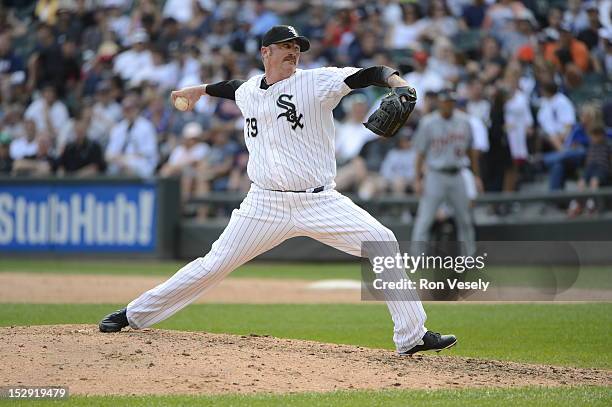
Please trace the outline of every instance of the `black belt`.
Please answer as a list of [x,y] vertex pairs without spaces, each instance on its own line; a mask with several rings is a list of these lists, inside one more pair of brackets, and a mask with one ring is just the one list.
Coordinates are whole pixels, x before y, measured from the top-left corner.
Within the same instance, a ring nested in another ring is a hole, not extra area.
[[302,190],[298,191],[292,190],[273,190],[271,191],[278,192],[283,192],[302,193],[318,193],[324,191],[325,187],[324,186],[320,186],[310,190]]
[[432,169],[437,172],[441,172],[447,174],[454,175],[460,172],[461,170],[461,168],[439,168],[435,169]]

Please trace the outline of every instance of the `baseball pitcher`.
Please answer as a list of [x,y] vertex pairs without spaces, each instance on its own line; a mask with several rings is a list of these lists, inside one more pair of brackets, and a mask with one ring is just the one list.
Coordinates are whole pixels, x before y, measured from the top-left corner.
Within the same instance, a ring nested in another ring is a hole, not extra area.
[[[250,190],[238,209],[233,211],[229,224],[207,254],[186,265],[167,281],[146,292],[128,304],[126,308],[109,315],[101,321],[99,327],[102,332],[116,332],[127,326],[137,329],[148,327],[169,317],[198,298],[203,293],[211,289],[234,269],[292,237],[307,236],[355,256],[361,256],[362,242],[391,242],[399,250],[394,234],[364,210],[334,189],[336,170],[334,147],[334,129],[332,111],[343,97],[354,89],[372,85],[394,88],[378,110],[370,117],[366,126],[382,136],[392,136],[408,117],[416,101],[416,94],[393,69],[383,66],[367,68],[323,68],[308,70],[297,69],[301,52],[307,51],[311,44],[291,26],[275,26],[264,35],[260,51],[266,72],[246,80],[233,80],[190,87],[172,92],[172,99],[187,98],[191,109],[203,94],[235,100],[245,118],[244,136],[249,153],[248,175],[252,183]],[[422,304],[416,296],[408,300],[393,300],[386,301],[394,323],[393,339],[400,354],[411,354],[424,350],[441,350],[456,344],[456,337],[427,331],[424,325],[426,317]]]

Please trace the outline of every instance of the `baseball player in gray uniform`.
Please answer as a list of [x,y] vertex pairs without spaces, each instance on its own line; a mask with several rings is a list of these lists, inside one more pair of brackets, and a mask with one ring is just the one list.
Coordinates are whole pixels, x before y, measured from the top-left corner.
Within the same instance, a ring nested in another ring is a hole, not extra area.
[[[172,92],[172,98],[186,97],[191,109],[201,96],[207,95],[235,100],[245,119],[244,135],[249,154],[247,173],[253,184],[238,210],[234,210],[226,228],[207,254],[187,264],[168,280],[141,295],[122,309],[105,317],[98,326],[102,332],[116,332],[127,326],[136,329],[148,327],[169,317],[195,300],[203,293],[212,288],[233,270],[262,253],[295,236],[307,236],[356,256],[362,256],[362,243],[381,242],[391,242],[396,252],[400,250],[394,234],[364,210],[334,189],[336,170],[334,146],[334,128],[332,111],[343,97],[353,89],[372,85],[388,87],[406,86],[406,82],[393,69],[383,66],[364,68],[323,68],[308,70],[297,69],[301,52],[307,51],[311,44],[291,26],[274,26],[263,36],[261,52],[266,74],[255,76],[246,81],[234,80],[191,87]],[[418,297],[395,297],[392,293],[385,297],[394,323],[394,341],[399,354],[410,354],[424,350],[441,350],[454,345],[457,339],[452,335],[443,335],[429,331],[424,327],[426,316]]]
[[452,207],[458,231],[458,240],[464,243],[464,254],[469,255],[475,253],[475,236],[470,209],[470,201],[461,172],[468,163],[467,157],[469,157],[477,188],[482,190],[476,151],[472,148],[473,139],[469,116],[455,108],[455,95],[450,89],[444,89],[438,93],[439,109],[422,118],[416,131],[415,144],[417,150],[415,192],[421,196],[412,234],[412,240],[415,246],[428,243],[430,230],[435,219],[436,213],[441,204],[446,202]]

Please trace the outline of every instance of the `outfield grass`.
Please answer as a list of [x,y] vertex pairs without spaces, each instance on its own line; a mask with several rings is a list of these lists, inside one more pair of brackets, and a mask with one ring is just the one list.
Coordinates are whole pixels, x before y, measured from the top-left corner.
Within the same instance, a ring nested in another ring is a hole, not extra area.
[[[612,323],[612,304],[472,304],[436,303],[426,305],[428,328],[456,334],[460,344],[447,354],[482,358],[583,367],[612,368],[612,354],[608,349]],[[276,304],[264,305],[230,304],[194,304],[157,326],[166,329],[241,334],[255,333],[287,338],[295,338],[379,348],[392,348],[392,325],[385,304]],[[119,307],[119,305],[3,304],[0,308],[0,326],[79,323],[95,324],[107,313]]]
[[[100,397],[85,397],[79,396],[71,397],[66,401],[42,402],[46,405],[115,407],[120,406],[148,407],[163,406],[301,406],[309,407],[318,406],[349,406],[353,407],[366,406],[497,406],[502,405],[506,406],[537,407],[544,405],[573,407],[581,405],[596,406],[609,406],[612,400],[612,389],[608,387],[574,387],[570,388],[535,388],[450,390],[424,391],[387,390],[383,391],[345,391],[326,393],[302,393],[287,395],[233,395],[211,396],[156,396],[136,397],[118,396]],[[15,406],[40,405],[40,401],[0,401],[0,405]]]
[[[188,262],[146,260],[120,261],[88,260],[84,261],[68,260],[0,259],[0,272],[66,273],[73,274],[141,275],[171,276]],[[361,267],[358,260],[347,263],[269,263],[253,262],[243,266],[230,274],[228,278],[239,278],[243,277],[256,278],[320,280],[331,279],[361,279]],[[551,283],[545,279],[547,271],[544,267],[491,267],[486,269],[488,277],[493,279],[498,284],[517,286],[547,286]],[[602,267],[582,267],[573,286],[579,288],[612,289],[612,274],[608,268]],[[423,277],[430,273],[422,272]],[[573,272],[568,274],[574,276]]]

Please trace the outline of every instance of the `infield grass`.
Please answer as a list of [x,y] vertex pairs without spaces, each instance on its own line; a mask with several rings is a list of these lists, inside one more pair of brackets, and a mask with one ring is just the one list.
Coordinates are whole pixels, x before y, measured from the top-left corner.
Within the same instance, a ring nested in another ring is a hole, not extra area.
[[[207,396],[141,396],[137,397],[119,396],[94,396],[90,397],[74,396],[65,401],[44,401],[43,405],[112,407],[119,406],[150,407],[161,406],[301,406],[307,407],[318,406],[358,406],[468,406],[558,406],[609,406],[612,400],[612,389],[608,387],[581,387],[547,388],[528,387],[526,388],[500,389],[475,389],[420,391],[392,390],[376,391],[344,391],[325,393],[301,393],[286,395],[237,395]],[[0,405],[20,406],[41,405],[41,401],[24,401],[0,400]]]
[[[612,368],[612,357],[608,341],[612,332],[612,303],[574,304],[481,304],[431,303],[425,305],[428,316],[427,328],[455,334],[459,337],[459,344],[446,354],[480,358],[583,367]],[[350,344],[368,347],[392,349],[392,324],[386,306],[381,304],[193,304],[155,327],[187,331],[201,331],[218,333],[271,335],[277,337],[313,340],[322,342]],[[19,304],[3,304],[0,308],[0,326],[79,323],[96,324],[106,314],[125,305]]]

